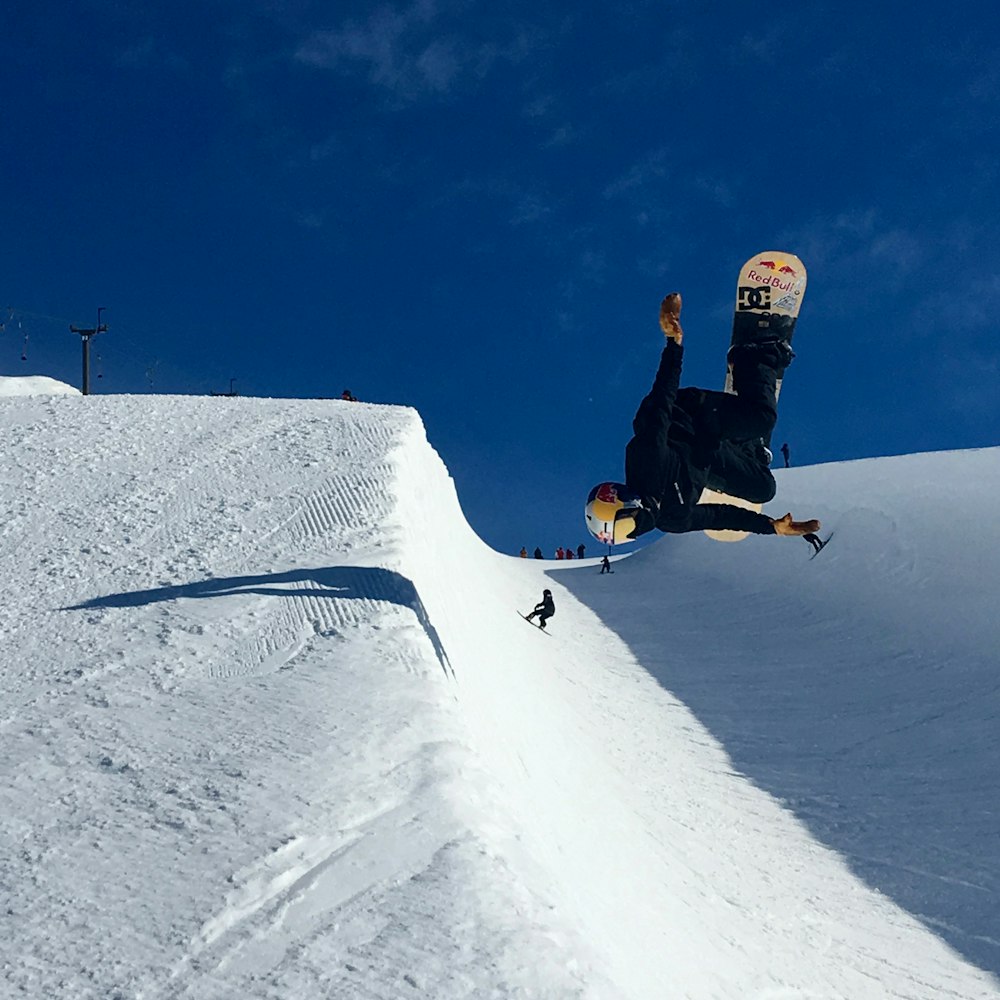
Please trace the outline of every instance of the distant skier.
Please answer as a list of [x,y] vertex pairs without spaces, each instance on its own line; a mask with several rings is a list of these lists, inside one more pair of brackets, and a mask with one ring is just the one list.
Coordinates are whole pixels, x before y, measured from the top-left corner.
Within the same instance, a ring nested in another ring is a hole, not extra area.
[[581,559],[585,558],[585,546],[582,542],[577,548],[577,558]]
[[784,468],[790,468],[790,451],[788,443],[786,442],[782,444],[782,445],[780,450],[784,460]]
[[613,573],[611,567],[609,558],[606,553],[602,558],[601,568],[600,575],[607,573]]
[[555,614],[555,609],[551,591],[546,588],[543,592],[542,600],[537,604],[531,613],[525,617],[530,623],[537,615],[539,628],[545,629],[547,620]]
[[663,298],[659,323],[667,339],[651,390],[642,401],[633,421],[634,435],[625,449],[626,484],[601,483],[591,491],[587,504],[587,526],[600,541],[619,543],[634,539],[654,529],[674,534],[702,530],[736,530],[765,535],[803,536],[820,530],[818,520],[794,521],[790,513],[777,519],[730,504],[697,504],[705,486],[758,504],[772,500],[777,486],[769,468],[771,454],[766,445],[777,418],[776,380],[795,356],[788,344],[778,338],[735,346],[729,352],[735,395],[692,387],[679,389],[683,355],[680,294],[672,293]]
[[539,560],[544,558],[540,547],[536,547],[533,554],[534,558]]
[[527,548],[522,546],[522,549],[521,549],[519,554],[520,558],[527,558],[528,553],[527,552]]

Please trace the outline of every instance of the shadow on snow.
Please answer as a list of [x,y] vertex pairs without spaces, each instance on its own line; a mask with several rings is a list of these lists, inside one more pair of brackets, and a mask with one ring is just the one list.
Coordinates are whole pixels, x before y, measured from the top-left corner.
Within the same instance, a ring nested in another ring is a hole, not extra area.
[[60,610],[75,610],[136,607],[180,599],[208,599],[241,594],[254,594],[279,597],[304,597],[383,601],[411,609],[427,635],[445,674],[454,675],[442,642],[427,613],[414,584],[407,578],[396,572],[380,568],[343,566],[290,571],[282,573],[210,579],[190,583],[98,597]]
[[[618,566],[615,582],[591,572],[560,572],[555,578],[617,633],[648,672],[691,710],[723,746],[734,767],[798,818],[818,841],[835,850],[858,877],[908,911],[968,961],[996,976],[1000,971],[1000,936],[997,932],[997,901],[1000,896],[1000,811],[997,807],[1000,742],[996,737],[998,688],[995,659],[935,644],[886,626],[873,615],[868,622],[823,616],[821,603],[787,585],[782,593],[748,592],[741,577],[751,550],[740,551],[727,578],[716,570],[702,575],[687,562],[675,575],[665,548],[644,563],[642,553]],[[707,634],[704,627],[714,618],[718,624]]]

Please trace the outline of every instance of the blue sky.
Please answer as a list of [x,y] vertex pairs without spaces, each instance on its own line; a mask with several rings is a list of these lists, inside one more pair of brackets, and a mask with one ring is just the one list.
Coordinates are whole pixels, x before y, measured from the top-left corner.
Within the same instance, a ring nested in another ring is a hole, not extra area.
[[92,325],[99,305],[111,330],[94,341],[95,392],[205,393],[234,387],[246,396],[337,396],[347,386],[362,400],[415,405],[455,479],[469,522],[489,544],[506,551],[587,542],[581,507],[592,483],[619,476],[633,411],[651,379],[661,344],[655,313],[667,290],[685,294],[686,383],[721,386],[737,268],[757,250],[791,250],[805,261],[810,279],[774,441],[789,441],[794,464],[993,444],[1000,440],[1000,198],[1000,16],[992,4],[939,5],[816,3],[760,8],[743,3],[495,4],[433,0],[394,4],[254,0],[123,4],[114,0],[4,3],[0,65],[0,306],[0,374],[46,374],[79,384],[80,344],[67,325]]

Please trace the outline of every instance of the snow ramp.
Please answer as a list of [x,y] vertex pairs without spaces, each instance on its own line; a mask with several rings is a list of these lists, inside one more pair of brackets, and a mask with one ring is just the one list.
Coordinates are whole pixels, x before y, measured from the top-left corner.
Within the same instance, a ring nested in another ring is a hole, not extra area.
[[[988,962],[955,944],[959,936],[989,938],[974,909],[925,912],[874,876],[891,868],[901,882],[929,860],[930,823],[910,831],[916,854],[890,855],[901,781],[863,798],[826,735],[809,764],[794,772],[810,714],[822,729],[824,693],[778,710],[792,664],[740,645],[708,598],[734,573],[696,539],[649,548],[602,579],[591,560],[566,568],[494,554],[467,527],[452,483],[413,410],[337,402],[163,397],[27,397],[0,402],[4,440],[0,688],[0,980],[9,996],[158,998],[643,997],[998,997]],[[846,656],[878,636],[873,626],[844,639],[834,598],[828,619],[782,626],[787,649],[830,633],[829,655]],[[881,729],[920,728],[859,695],[850,729],[859,742]],[[967,883],[989,893],[994,870],[973,835],[953,845]],[[777,571],[743,590],[744,633],[762,642],[753,609],[779,600]],[[558,612],[547,637],[517,619],[546,586],[555,590]],[[883,565],[892,580],[908,573],[906,540]],[[722,631],[734,637],[728,659],[705,639]],[[930,794],[926,812],[943,826],[943,800]],[[879,670],[887,676],[900,647],[889,643]],[[732,680],[747,662],[758,666],[743,689]],[[862,559],[867,548],[846,544],[837,559]],[[883,531],[877,508],[859,538]],[[968,806],[972,797],[953,787],[951,806]],[[843,586],[828,559],[830,594]],[[770,541],[789,560],[795,543]],[[939,690],[959,694],[939,670]],[[977,834],[990,834],[986,807]]]

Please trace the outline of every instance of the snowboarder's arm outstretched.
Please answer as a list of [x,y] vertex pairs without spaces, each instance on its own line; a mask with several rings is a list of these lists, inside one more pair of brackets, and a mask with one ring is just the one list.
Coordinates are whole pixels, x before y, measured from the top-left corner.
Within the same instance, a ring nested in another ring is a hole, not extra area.
[[733,505],[725,504],[701,504],[696,506],[692,512],[689,530],[733,530],[765,535],[775,534],[796,537],[817,532],[820,526],[818,520],[794,521],[790,513],[779,519],[773,519],[761,513]]
[[741,531],[764,535],[776,534],[771,518],[755,511],[729,504],[698,504],[691,512],[689,524],[684,530],[726,530]]

